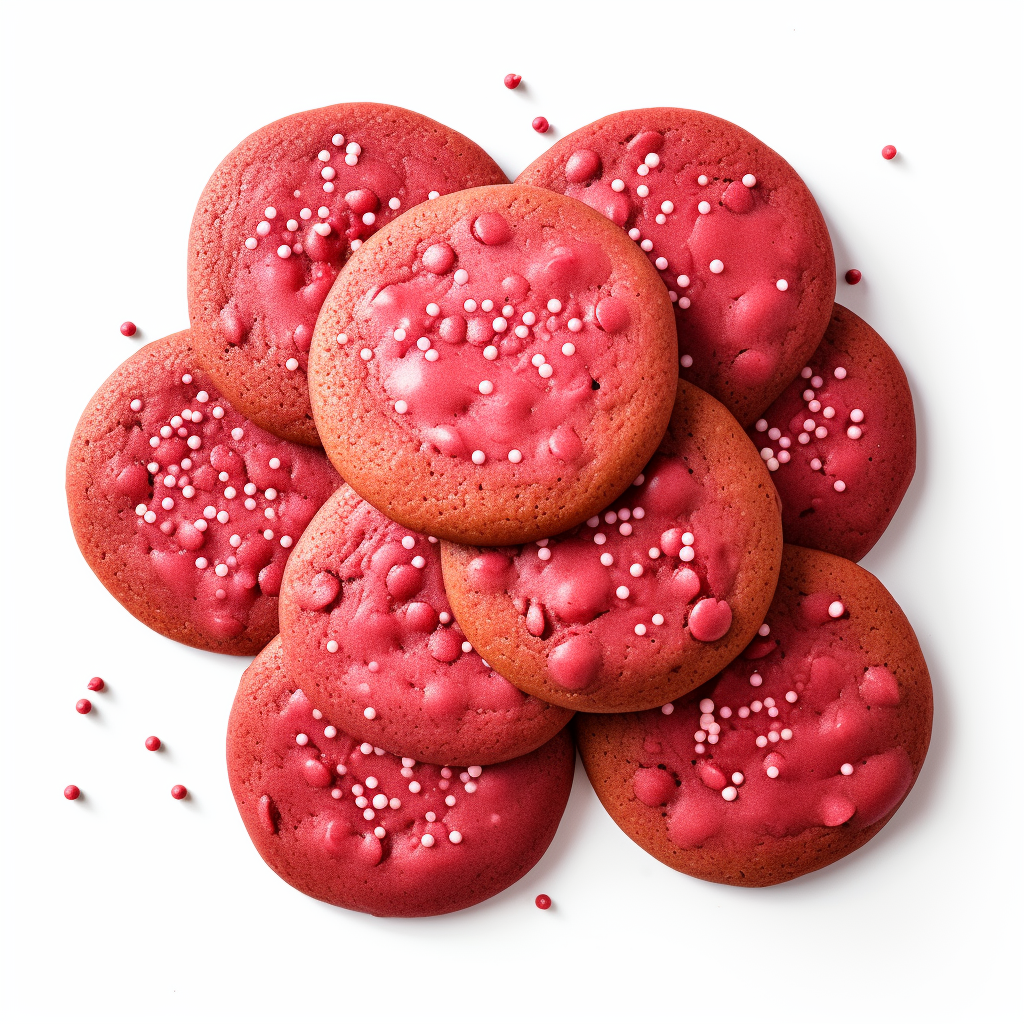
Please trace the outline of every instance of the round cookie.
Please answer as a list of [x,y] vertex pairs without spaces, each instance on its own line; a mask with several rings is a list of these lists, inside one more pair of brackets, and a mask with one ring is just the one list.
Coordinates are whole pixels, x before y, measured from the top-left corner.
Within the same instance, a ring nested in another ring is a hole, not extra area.
[[655,857],[675,869],[706,880],[744,886],[764,886],[786,881],[831,863],[859,848],[884,826],[910,790],[922,766],[931,732],[932,694],[928,672],[914,632],[898,605],[877,579],[854,563],[830,554],[786,545],[779,587],[767,617],[770,631],[708,684],[661,709],[628,716],[577,716],[577,740],[587,773],[606,809],[626,834]]
[[610,223],[580,202],[525,186],[493,186],[444,197],[408,213],[371,238],[342,271],[321,313],[311,350],[310,383],[315,418],[327,453],[355,490],[393,520],[415,530],[468,544],[518,543],[559,532],[587,518],[621,493],[654,452],[670,417],[676,386],[673,321],[667,297],[647,259]]
[[781,498],[785,541],[824,550],[859,562],[887,528],[913,477],[916,459],[916,430],[912,396],[906,376],[894,352],[866,322],[837,303],[823,340],[802,371],[748,433],[762,453]]
[[281,630],[287,672],[338,727],[397,754],[436,764],[488,764],[508,760],[538,748],[563,728],[573,713],[524,694],[484,664],[454,620],[443,583],[438,542],[393,523],[345,485],[322,508],[293,551],[282,587]]
[[582,200],[625,229],[658,269],[675,305],[682,376],[720,399],[743,424],[749,426],[794,377],[819,342],[827,324],[835,292],[834,256],[824,220],[807,187],[789,164],[746,130],[703,112],[674,108],[652,108],[620,112],[600,119],[560,140],[519,175],[516,182],[539,186]]
[[191,228],[188,271],[189,311],[197,355],[221,391],[249,418],[277,435],[313,446],[319,442],[311,415],[306,375],[309,347],[319,310],[341,266],[365,239],[402,212],[433,197],[469,187],[506,182],[507,178],[483,150],[461,134],[420,114],[387,104],[349,102],[295,114],[261,128],[238,145],[217,168],[200,197]]
[[599,515],[563,535],[518,548],[491,550],[447,544],[442,546],[445,583],[457,618],[482,656],[515,684],[541,699],[577,710],[600,712],[634,711],[657,706],[701,684],[730,662],[757,633],[774,592],[782,553],[782,534],[777,499],[763,464],[738,423],[721,404],[693,385],[680,381],[674,414],[657,454],[625,494]]
[[346,908],[380,916],[413,917],[448,913],[477,904],[510,886],[532,868],[550,844],[568,800],[574,769],[574,748],[566,729],[536,751],[502,764],[461,769],[419,764],[357,741],[332,725],[284,672],[280,640],[273,641],[244,673],[229,719],[227,742],[228,773],[232,792],[250,838],[267,864],[289,884],[312,897]]
[[244,418],[225,401],[197,365],[186,331],[146,345],[118,367],[93,397],[77,425],[68,456],[66,486],[71,523],[81,551],[101,582],[124,607],[152,629],[190,646],[224,653],[255,654],[278,632],[278,593],[290,546],[340,481],[323,452],[279,439]]

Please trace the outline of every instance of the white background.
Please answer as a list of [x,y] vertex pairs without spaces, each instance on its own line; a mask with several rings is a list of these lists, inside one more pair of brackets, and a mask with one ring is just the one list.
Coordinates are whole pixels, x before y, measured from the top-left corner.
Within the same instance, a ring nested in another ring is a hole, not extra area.
[[[804,1021],[1008,1020],[1021,1006],[1010,985],[1019,968],[1020,778],[1020,497],[1021,266],[1020,25],[1011,3],[958,4],[618,3],[363,3],[5,4],[3,19],[2,243],[5,521],[2,828],[2,1009],[11,1021],[541,1020]],[[810,184],[831,229],[840,274],[856,265],[865,279],[837,295],[882,333],[906,365],[918,410],[918,473],[892,527],[863,563],[886,583],[916,627],[934,678],[936,713],[932,748],[918,784],[891,824],[862,851],[809,877],[761,892],[711,885],[674,873],[634,846],[603,812],[581,772],[553,847],[530,876],[481,907],[432,921],[377,920],[313,902],[274,877],[250,846],[229,794],[223,756],[225,719],[244,660],[195,652],[148,632],[107,596],[76,551],[62,494],[65,451],[81,408],[108,373],[143,342],[186,326],[185,245],[194,201],[220,158],[250,131],[292,111],[359,98],[411,106],[472,136],[513,176],[557,137],[613,110],[652,105],[694,106],[738,122],[785,155]],[[88,718],[73,711],[94,673],[110,681]],[[529,128],[541,112],[554,126],[547,139]],[[514,69],[526,86],[513,94],[501,82]],[[61,792],[75,781],[87,798],[70,804]],[[168,792],[180,780],[194,796],[180,804]],[[163,754],[143,749],[150,732],[166,740]],[[117,333],[126,318],[142,328],[132,341]],[[532,905],[542,890],[556,901],[547,914]],[[890,142],[901,152],[891,164],[878,154]]]

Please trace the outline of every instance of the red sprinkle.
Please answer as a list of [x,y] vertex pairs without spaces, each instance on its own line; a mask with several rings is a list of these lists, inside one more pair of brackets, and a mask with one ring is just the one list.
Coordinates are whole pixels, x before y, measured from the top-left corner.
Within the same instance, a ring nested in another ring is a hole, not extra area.
[[505,87],[511,90],[516,89],[521,82],[523,76],[509,72],[504,78],[504,83]]
[[535,131],[542,134],[547,132],[550,126],[548,120],[542,116],[537,116],[532,122],[532,126]]
[[87,687],[89,690],[98,692],[103,690],[105,686],[104,680],[100,677],[94,677],[88,682]]
[[68,785],[64,790],[64,795],[67,800],[77,800],[81,794],[79,787],[75,785]]
[[160,739],[156,736],[149,736],[145,741],[146,748],[150,751],[155,751],[159,750],[162,744]]
[[887,145],[882,149],[881,154],[885,160],[892,160],[897,154],[897,150],[895,146],[891,145]]
[[189,794],[185,786],[179,784],[172,787],[171,792],[172,797],[176,800],[184,799]]
[[84,715],[90,713],[92,706],[91,701],[84,698],[78,701],[75,706],[77,712]]
[[120,332],[126,337],[130,337],[134,336],[137,330],[136,326],[133,322],[127,321],[120,326]]
[[545,894],[541,894],[536,897],[535,902],[536,905],[539,909],[546,910],[550,908],[552,904],[551,898]]
[[860,282],[862,275],[860,271],[856,269],[849,269],[845,275],[845,279],[848,284],[854,285]]

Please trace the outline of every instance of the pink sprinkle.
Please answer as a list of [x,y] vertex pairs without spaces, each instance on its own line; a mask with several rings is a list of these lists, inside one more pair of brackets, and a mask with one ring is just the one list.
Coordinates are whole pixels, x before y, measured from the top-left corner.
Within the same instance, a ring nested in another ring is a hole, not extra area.
[[511,90],[516,89],[520,84],[523,76],[509,72],[503,79],[505,87]]
[[532,126],[535,131],[541,134],[546,133],[550,128],[549,122],[544,116],[537,116],[532,122]]
[[137,328],[135,324],[130,321],[125,321],[120,327],[120,333],[126,337],[131,337],[135,335]]

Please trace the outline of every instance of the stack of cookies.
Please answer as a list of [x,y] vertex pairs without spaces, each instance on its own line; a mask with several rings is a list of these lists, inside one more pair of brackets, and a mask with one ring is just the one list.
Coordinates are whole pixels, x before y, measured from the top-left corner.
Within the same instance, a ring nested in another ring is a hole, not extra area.
[[699,112],[665,107],[614,114],[565,137],[511,182],[471,140],[418,114],[382,104],[343,104],[292,116],[254,133],[222,162],[199,200],[188,249],[191,330],[148,345],[112,374],[82,416],[68,459],[68,502],[79,545],[98,577],[126,608],[157,631],[202,649],[257,656],[242,678],[228,727],[228,775],[248,834],[267,863],[295,888],[337,905],[379,915],[422,916],[464,909],[522,878],[549,846],[569,796],[577,748],[595,791],[620,827],[655,858],[696,877],[750,887],[785,881],[831,862],[864,844],[893,814],[919,774],[931,730],[931,688],[913,629],[881,583],[856,565],[888,525],[914,474],[914,416],[907,380],[893,352],[867,324],[833,301],[836,269],[824,221],[808,189],[785,160],[739,127]]

